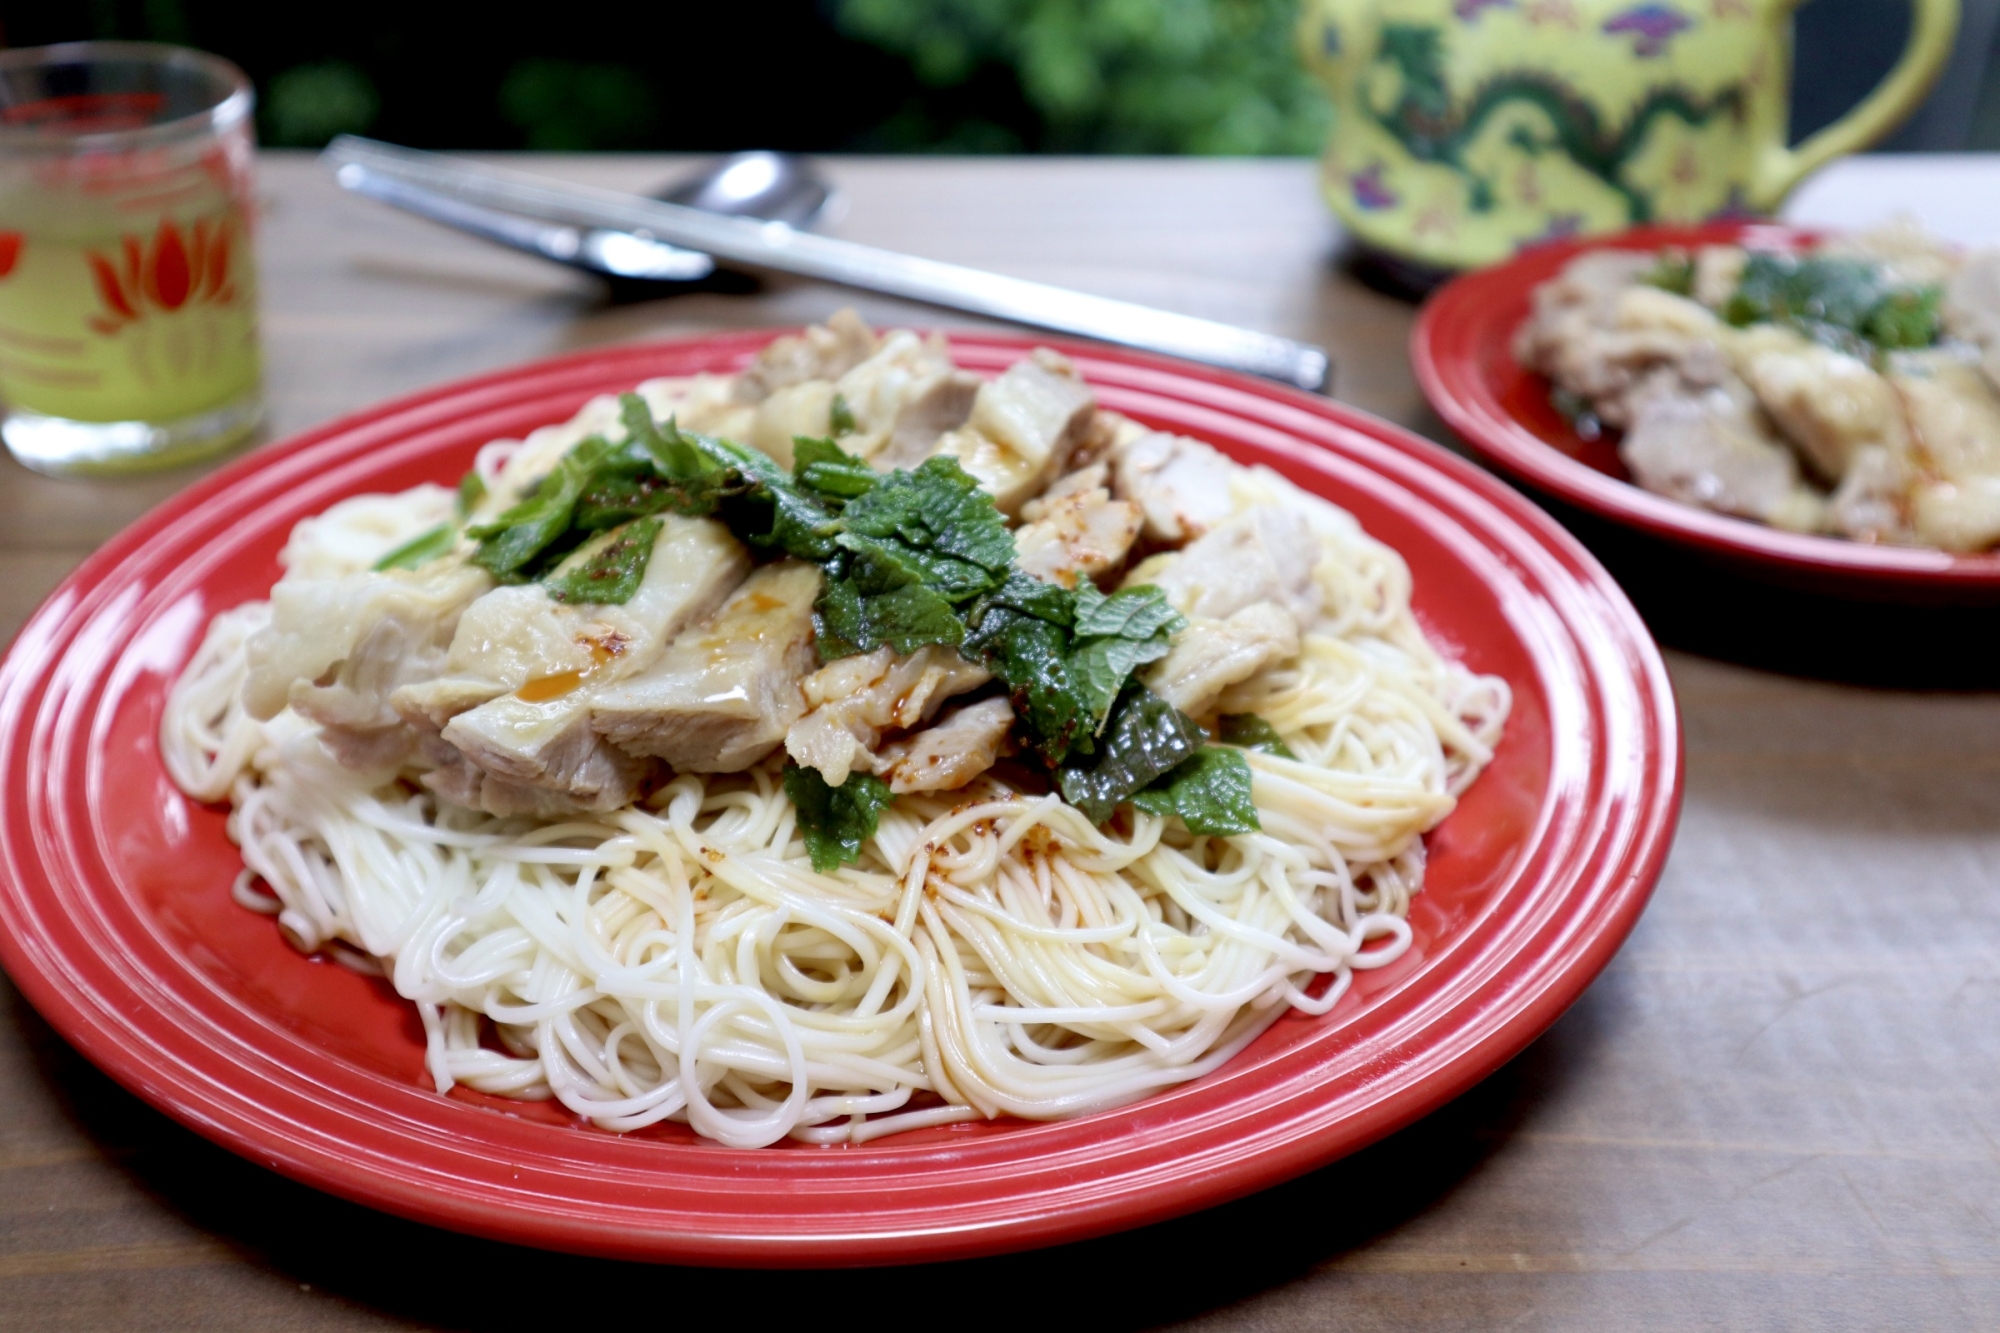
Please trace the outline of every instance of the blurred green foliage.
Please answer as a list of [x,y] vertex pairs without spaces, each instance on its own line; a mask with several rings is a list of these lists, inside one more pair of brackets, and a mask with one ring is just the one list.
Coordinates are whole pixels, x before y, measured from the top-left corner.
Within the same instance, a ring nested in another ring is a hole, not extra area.
[[304,64],[287,69],[270,78],[264,95],[261,131],[264,142],[277,146],[319,147],[341,133],[363,133],[372,126],[379,110],[379,96],[365,72],[350,62],[337,60]]
[[[1041,125],[1029,145],[1004,123],[969,116],[947,131],[966,148],[1009,146],[1075,152],[1250,154],[1312,153],[1323,136],[1329,110],[1294,54],[1295,0],[891,0],[835,0],[835,21],[845,34],[906,58],[918,81],[932,89],[959,87],[993,66],[1008,71]],[[911,138],[937,132],[920,107],[900,119]],[[893,140],[900,124],[893,119],[885,129]]]
[[342,132],[364,132],[415,146],[446,149],[663,150],[782,149],[945,152],[1310,153],[1318,147],[1327,112],[1293,54],[1291,31],[1298,0],[729,0],[729,4],[663,5],[657,0],[593,0],[586,13],[522,15],[395,0],[343,0],[339,6],[273,6],[266,0],[0,0],[0,32],[15,46],[95,37],[158,40],[200,46],[239,62],[258,84],[261,134],[271,145],[313,147]]
[[644,148],[652,141],[658,117],[653,89],[640,74],[623,65],[531,57],[514,65],[502,81],[497,95],[502,115],[525,132],[525,148],[541,151],[567,151]]

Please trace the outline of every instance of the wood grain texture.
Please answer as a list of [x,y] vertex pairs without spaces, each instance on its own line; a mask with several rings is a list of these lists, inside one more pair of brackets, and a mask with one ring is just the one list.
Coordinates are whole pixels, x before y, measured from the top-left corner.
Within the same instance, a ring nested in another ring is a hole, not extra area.
[[[1652,907],[1607,973],[1542,1040],[1459,1102],[1372,1149],[1284,1187],[1176,1223],[1041,1254],[885,1274],[699,1275],[542,1254],[430,1231],[317,1194],[225,1153],[141,1105],[87,1065],[0,983],[0,1329],[549,1329],[559,1318],[656,1324],[709,1308],[731,1321],[798,1311],[870,1319],[888,1295],[899,1315],[983,1327],[1477,1330],[1991,1328],[2000,1324],[2000,696],[1875,690],[1805,681],[1672,653],[1690,753],[1683,829]],[[1336,356],[1341,398],[1426,429],[1403,349],[1412,311],[1341,276],[1305,163],[846,160],[831,165],[852,201],[841,235],[1322,341]],[[854,298],[810,283],[615,305],[590,281],[340,196],[307,159],[274,154],[265,159],[264,294],[273,430],[286,433],[389,395],[555,351],[637,338],[820,318]],[[192,474],[109,484],[47,481],[0,461],[0,640],[90,550]],[[672,174],[667,159],[545,159],[542,170],[642,189]],[[895,301],[857,300],[874,321],[939,320]]]

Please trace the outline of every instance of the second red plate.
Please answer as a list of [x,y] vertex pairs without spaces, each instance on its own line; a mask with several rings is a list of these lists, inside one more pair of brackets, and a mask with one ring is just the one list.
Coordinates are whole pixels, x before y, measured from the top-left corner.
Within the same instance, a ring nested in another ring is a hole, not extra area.
[[1548,381],[1518,365],[1510,351],[1514,334],[1530,313],[1533,290],[1587,248],[1651,249],[1743,242],[1765,248],[1804,249],[1816,243],[1815,234],[1765,223],[1727,222],[1708,225],[1644,228],[1610,237],[1538,246],[1501,265],[1457,277],[1428,301],[1412,335],[1411,358],[1420,385],[1438,415],[1484,460],[1536,490],[1598,517],[1698,552],[1753,577],[1840,597],[1987,605],[2000,603],[2000,555],[1954,555],[1936,550],[1885,546],[1785,531],[1704,510],[1644,491],[1629,481],[1610,441],[1582,441],[1550,403]]

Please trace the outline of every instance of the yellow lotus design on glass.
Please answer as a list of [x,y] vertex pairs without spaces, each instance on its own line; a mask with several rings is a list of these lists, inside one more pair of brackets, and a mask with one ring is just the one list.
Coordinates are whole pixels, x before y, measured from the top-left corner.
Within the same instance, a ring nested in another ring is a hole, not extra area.
[[1330,205],[1351,230],[1371,246],[1421,263],[1460,268],[1495,262],[1538,240],[1613,231],[1644,222],[1683,222],[1770,211],[1809,172],[1884,135],[1921,101],[1948,56],[1957,22],[1957,0],[1916,0],[1911,44],[1891,76],[1848,115],[1795,148],[1786,147],[1793,0],[1305,0],[1298,34],[1307,60],[1331,94],[1336,115],[1323,161],[1323,186]]

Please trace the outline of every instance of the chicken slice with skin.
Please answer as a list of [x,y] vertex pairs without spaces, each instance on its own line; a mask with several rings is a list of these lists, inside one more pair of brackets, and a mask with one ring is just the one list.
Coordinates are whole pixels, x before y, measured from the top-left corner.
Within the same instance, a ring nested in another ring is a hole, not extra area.
[[1911,525],[1919,542],[1951,551],[1981,551],[2000,541],[2000,399],[1981,373],[1947,348],[1896,356],[1889,377],[1908,408],[1912,440],[1910,455],[1912,478],[1908,505]]
[[[796,437],[833,438],[850,454],[871,460],[878,468],[912,467],[930,453],[940,435],[966,421],[980,383],[975,375],[956,369],[941,335],[923,339],[906,330],[886,334],[872,355],[834,380],[806,380],[777,389],[757,407],[748,441],[786,467],[792,467]],[[847,433],[836,436],[833,419],[836,400],[847,409],[854,423]]]
[[416,743],[391,704],[399,688],[440,672],[464,610],[493,585],[484,571],[449,558],[412,570],[368,571],[333,579],[284,579],[271,590],[272,622],[249,640],[244,702],[252,716],[266,721],[288,706],[317,724],[334,755],[350,767],[369,768],[400,763]]
[[1695,393],[1664,383],[1657,392],[1641,396],[1630,426],[1619,445],[1619,455],[1640,487],[1679,501],[1720,512],[1753,518],[1797,531],[1813,531],[1824,519],[1820,500],[1800,481],[1795,455],[1763,425],[1746,387],[1715,387]]
[[655,766],[604,743],[589,727],[589,693],[580,685],[550,699],[530,691],[503,696],[456,716],[425,749],[438,765],[421,780],[445,799],[498,816],[527,815],[542,817],[582,811],[603,813],[628,805],[644,793]]
[[1174,639],[1169,654],[1147,670],[1143,679],[1150,689],[1184,712],[1197,717],[1209,712],[1224,690],[1298,654],[1300,646],[1299,624],[1288,611],[1273,602],[1257,602],[1241,608],[1225,619],[1195,618]]
[[784,745],[794,762],[818,770],[829,786],[841,786],[852,771],[875,772],[879,764],[876,752],[885,731],[914,729],[933,717],[946,699],[976,689],[991,679],[990,672],[960,657],[953,648],[930,644],[900,659],[888,647],[831,662],[805,680],[803,689],[808,710],[787,732]]
[[1103,484],[1107,468],[1101,463],[1068,476],[1024,508],[1024,517],[1032,510],[1033,518],[1015,530],[1016,562],[1025,574],[1072,589],[1120,566],[1143,524],[1137,505],[1113,498]]
[[1290,505],[1262,503],[1245,510],[1177,552],[1161,554],[1141,563],[1125,576],[1124,587],[1150,583],[1160,587],[1177,610],[1188,617],[1223,621],[1244,608],[1260,602],[1272,602],[1288,612],[1303,632],[1320,614],[1323,595],[1313,572],[1321,557],[1321,547],[1307,518]]
[[797,437],[824,438],[833,435],[831,420],[836,387],[830,380],[811,380],[786,386],[775,391],[756,407],[746,442],[788,469],[794,465],[794,441]]
[[1515,336],[1514,353],[1521,365],[1545,374],[1561,388],[1583,399],[1603,423],[1620,428],[1629,425],[1639,392],[1667,372],[1695,391],[1720,383],[1733,370],[1724,344],[1730,331],[1701,303],[1640,282],[1656,261],[1648,253],[1598,250],[1573,260],[1557,278],[1536,289],[1533,314]]
[[592,703],[592,724],[598,734],[629,754],[659,758],[680,772],[736,772],[749,767],[775,748],[806,708],[800,682],[814,667],[812,610],[823,579],[818,567],[788,558],[755,571],[707,623],[680,637],[652,669],[629,677],[600,693]]
[[1969,256],[1955,270],[1945,285],[1941,314],[1946,330],[1954,336],[1969,342],[1981,350],[1981,368],[1991,385],[2000,386],[2000,249],[1987,249]]
[[1784,436],[1793,442],[1813,471],[1828,483],[1838,483],[1847,473],[1856,453],[1877,446],[1897,456],[1908,449],[1907,431],[1897,391],[1869,365],[1855,357],[1814,342],[1786,327],[1764,324],[1735,334],[1730,349],[1743,379]]
[[494,589],[468,607],[460,619],[442,670],[433,679],[398,690],[394,705],[407,716],[441,728],[460,712],[541,681],[542,691],[593,676],[599,684],[643,669],[657,659],[668,643],[717,607],[750,571],[749,552],[716,520],[665,515],[638,588],[626,603],[615,605],[558,603],[537,583]]
[[1861,449],[1851,462],[1846,476],[1826,504],[1828,527],[1854,540],[1887,543],[1905,543],[1914,541],[1907,514],[1910,490],[1907,459],[1879,446]]
[[979,387],[966,425],[947,433],[936,442],[935,453],[954,457],[994,498],[1002,512],[1011,515],[1068,469],[1072,452],[1090,436],[1095,397],[1067,359],[1047,349],[1039,349]]
[[[855,456],[873,460],[889,445],[907,414],[915,421],[957,404],[957,421],[963,421],[979,385],[977,378],[957,369],[941,334],[925,339],[908,330],[898,330],[886,335],[875,353],[840,377],[834,387],[854,419],[854,430],[839,440],[843,449]],[[916,442],[905,447],[927,449],[928,442]]]
[[877,349],[877,337],[851,308],[844,308],[829,318],[824,326],[808,326],[801,334],[781,336],[765,347],[733,383],[733,397],[740,403],[757,405],[781,388],[810,381],[834,381],[873,355]]
[[901,740],[883,745],[876,757],[877,775],[887,782],[894,794],[957,790],[992,767],[1005,748],[1014,719],[1012,708],[1005,698],[992,698],[963,706],[942,714],[936,723]]
[[423,752],[436,767],[424,783],[444,797],[497,815],[615,809],[639,796],[656,766],[610,747],[591,728],[591,704],[599,692],[656,661],[669,643],[715,607],[740,582],[749,562],[746,550],[714,520],[666,516],[635,595],[621,605],[555,603],[540,586],[500,588],[469,609],[454,637],[450,661],[459,673],[399,690],[395,705],[423,741]]
[[1143,515],[1145,536],[1153,542],[1176,546],[1192,540],[1230,517],[1237,508],[1230,483],[1238,468],[1220,452],[1199,441],[1162,432],[1147,432],[1116,450],[1112,457],[1112,494],[1137,506]]

